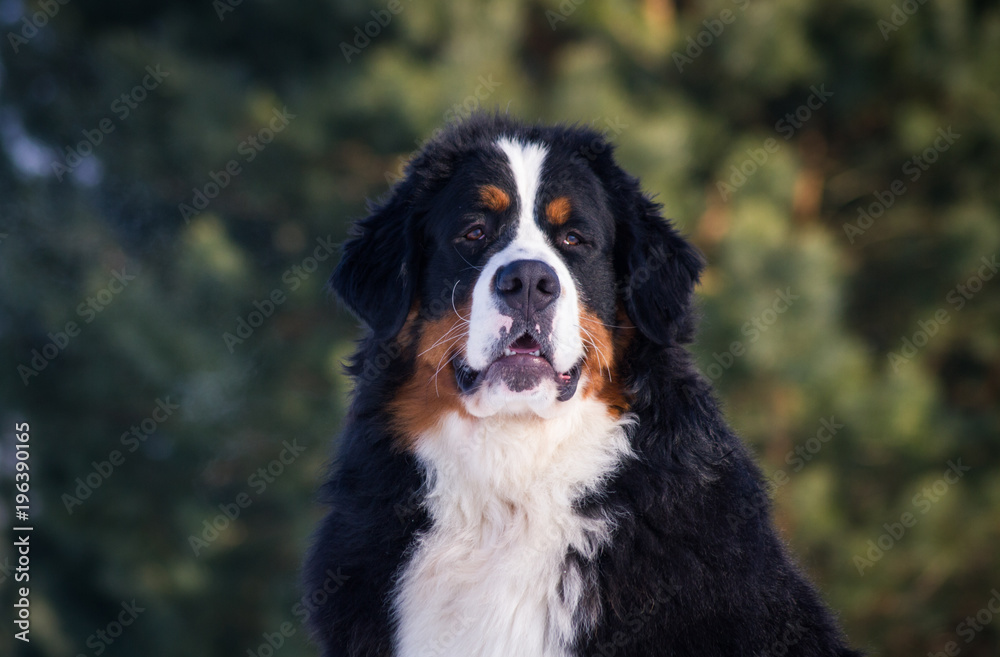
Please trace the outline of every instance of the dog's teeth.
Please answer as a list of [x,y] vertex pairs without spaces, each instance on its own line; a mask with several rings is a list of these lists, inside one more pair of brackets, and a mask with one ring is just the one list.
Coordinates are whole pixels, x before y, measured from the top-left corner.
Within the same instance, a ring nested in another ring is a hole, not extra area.
[[540,356],[540,350],[536,350],[531,352],[531,355],[536,357]]
[[511,349],[507,348],[504,351],[504,355],[507,356],[512,356],[515,354],[514,353]]

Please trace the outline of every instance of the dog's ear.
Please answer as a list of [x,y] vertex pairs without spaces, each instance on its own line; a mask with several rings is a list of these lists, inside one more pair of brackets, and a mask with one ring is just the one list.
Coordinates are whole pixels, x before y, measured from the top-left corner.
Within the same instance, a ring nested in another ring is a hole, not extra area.
[[420,246],[417,242],[411,185],[408,180],[397,185],[386,202],[371,206],[369,216],[355,224],[352,238],[344,244],[342,258],[329,282],[329,287],[335,291],[352,312],[371,329],[376,339],[384,340],[395,336],[402,327],[415,297],[419,272]]
[[616,229],[615,264],[624,306],[629,317],[643,335],[657,344],[686,343],[693,339],[697,316],[692,306],[693,290],[705,265],[701,254],[660,215],[659,207],[639,190],[637,181],[631,179],[627,197],[618,209],[620,213]]

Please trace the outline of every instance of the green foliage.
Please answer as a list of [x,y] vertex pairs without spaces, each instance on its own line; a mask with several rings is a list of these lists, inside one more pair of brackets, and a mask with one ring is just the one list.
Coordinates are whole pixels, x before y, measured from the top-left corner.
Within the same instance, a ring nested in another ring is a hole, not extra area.
[[[144,609],[106,654],[255,654],[289,622],[281,655],[309,655],[296,572],[319,511],[312,501],[343,417],[349,386],[340,369],[357,325],[322,289],[335,259],[323,245],[341,241],[368,198],[383,194],[419,141],[475,108],[497,108],[529,120],[581,122],[609,131],[622,160],[709,258],[700,293],[705,318],[696,353],[736,425],[772,476],[778,524],[858,644],[879,655],[938,653],[951,641],[968,657],[997,654],[1000,617],[970,636],[964,620],[984,608],[1000,584],[1000,282],[990,267],[1000,252],[1000,96],[1000,10],[986,2],[743,0],[613,2],[609,0],[402,3],[385,25],[367,26],[389,3],[130,3],[109,1],[0,5],[0,268],[0,345],[8,358],[0,374],[0,520],[12,525],[13,423],[31,424],[33,642],[14,642],[7,619],[0,626],[0,642],[29,655],[99,655],[93,636],[134,599]],[[81,485],[118,451],[122,462],[76,505]],[[66,331],[66,346],[34,366],[31,362]],[[59,10],[32,33],[25,23],[47,8]],[[302,455],[282,464],[283,443],[298,440]],[[946,473],[958,462],[971,468],[952,483]],[[159,422],[158,400],[180,406]],[[4,541],[0,561],[14,557]]]

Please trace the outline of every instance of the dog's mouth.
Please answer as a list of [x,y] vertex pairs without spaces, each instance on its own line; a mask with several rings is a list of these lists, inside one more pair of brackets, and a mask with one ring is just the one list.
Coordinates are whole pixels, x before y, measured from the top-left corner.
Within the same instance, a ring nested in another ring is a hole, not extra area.
[[498,356],[484,370],[478,371],[472,369],[459,354],[452,358],[458,389],[464,394],[471,394],[484,382],[501,382],[513,392],[518,393],[537,388],[544,380],[552,380],[556,383],[559,401],[567,401],[575,395],[581,372],[581,364],[578,363],[565,372],[557,372],[553,365],[551,352],[528,333],[524,333],[506,346]]

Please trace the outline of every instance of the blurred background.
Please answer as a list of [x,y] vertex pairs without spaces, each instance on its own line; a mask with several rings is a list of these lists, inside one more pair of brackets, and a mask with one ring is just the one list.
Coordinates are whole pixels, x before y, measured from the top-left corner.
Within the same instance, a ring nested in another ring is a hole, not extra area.
[[1000,9],[992,2],[744,0],[498,0],[445,3],[390,0],[370,2],[0,0],[0,516],[3,527],[13,526],[15,422],[30,423],[32,642],[13,640],[13,539],[0,542],[0,653],[44,656],[109,655],[314,655],[302,625],[312,606],[296,585],[300,558],[320,512],[312,500],[336,441],[350,385],[339,368],[358,333],[357,322],[322,290],[350,221],[365,214],[365,199],[384,194],[418,145],[448,121],[495,108],[529,120],[577,122],[604,130],[618,145],[618,157],[707,256],[709,266],[698,292],[705,317],[695,353],[723,399],[728,418],[758,455],[771,481],[779,528],[841,618],[852,642],[876,655],[1000,655],[1000,182]]

